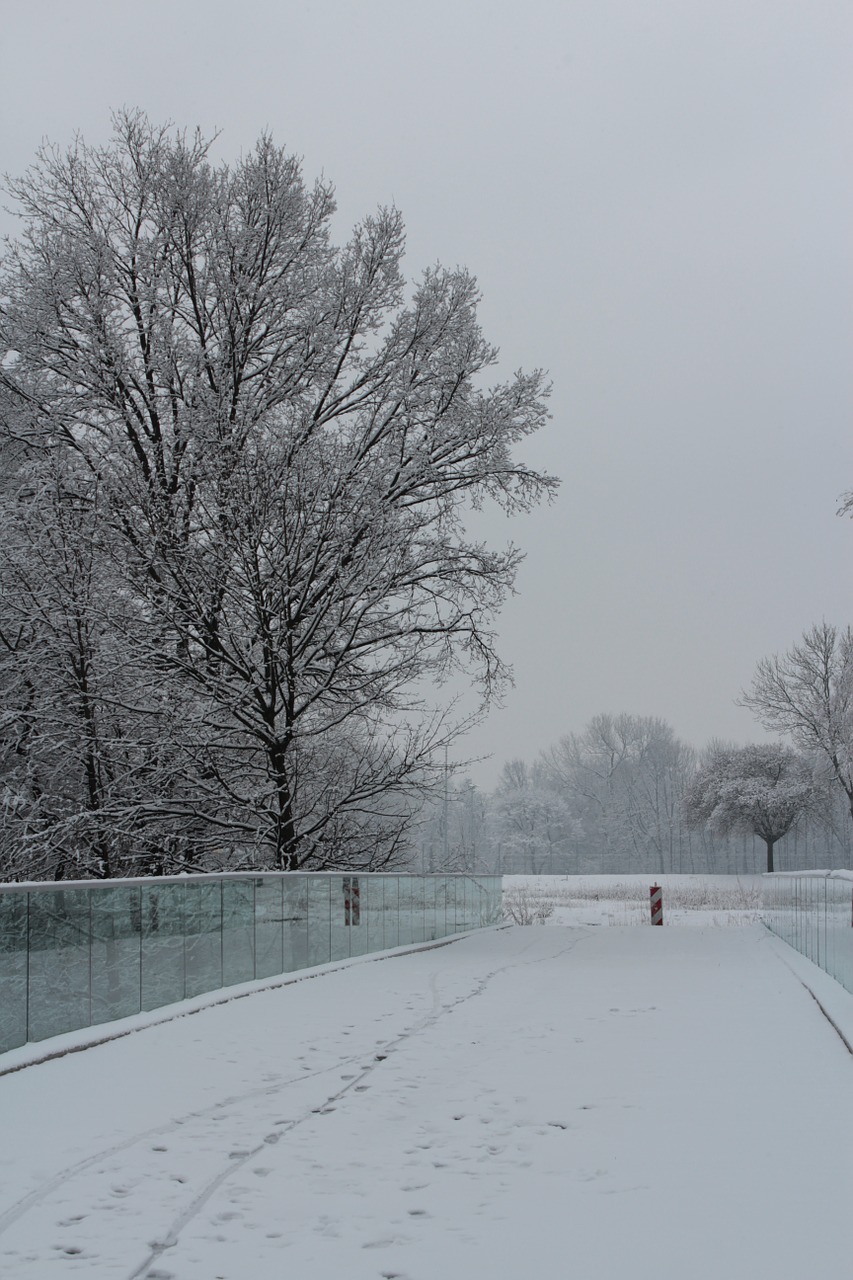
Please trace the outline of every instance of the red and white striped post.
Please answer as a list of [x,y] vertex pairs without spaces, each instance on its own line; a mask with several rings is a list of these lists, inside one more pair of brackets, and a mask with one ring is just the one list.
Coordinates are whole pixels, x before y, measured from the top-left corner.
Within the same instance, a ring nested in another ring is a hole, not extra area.
[[662,887],[656,884],[650,887],[651,924],[662,926],[663,922],[662,891]]

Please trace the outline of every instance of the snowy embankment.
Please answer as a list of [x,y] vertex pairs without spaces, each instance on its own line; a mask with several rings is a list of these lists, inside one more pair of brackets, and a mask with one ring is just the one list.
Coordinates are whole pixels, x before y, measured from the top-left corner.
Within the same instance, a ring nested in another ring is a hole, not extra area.
[[[0,1078],[0,1275],[28,1280],[54,1275],[188,1280],[278,1280],[284,1275],[321,1280],[466,1280],[569,1275],[584,1280],[715,1280],[849,1276],[848,1228],[853,1146],[853,1059],[802,983],[837,985],[762,929],[594,927],[590,925],[493,930],[388,959],[367,959],[145,1029],[139,1033]],[[853,1036],[853,998],[839,988],[835,1016]]]

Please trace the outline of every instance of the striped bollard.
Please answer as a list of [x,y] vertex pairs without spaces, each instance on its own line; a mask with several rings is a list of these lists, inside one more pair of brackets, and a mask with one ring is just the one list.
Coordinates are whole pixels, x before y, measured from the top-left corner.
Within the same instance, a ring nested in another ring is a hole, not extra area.
[[661,886],[655,884],[650,887],[651,924],[663,926],[662,890]]

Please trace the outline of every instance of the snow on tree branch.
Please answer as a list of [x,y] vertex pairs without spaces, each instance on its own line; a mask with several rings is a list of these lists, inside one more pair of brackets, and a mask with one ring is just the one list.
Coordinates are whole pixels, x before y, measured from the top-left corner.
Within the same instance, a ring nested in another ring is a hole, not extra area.
[[[184,866],[374,866],[400,851],[406,792],[429,784],[437,753],[460,727],[412,691],[466,669],[485,702],[509,676],[494,646],[493,615],[513,585],[520,552],[486,548],[465,536],[464,509],[490,499],[514,513],[553,495],[557,481],[518,460],[514,448],[547,420],[548,384],[538,369],[486,388],[498,355],[478,327],[478,287],[467,271],[432,267],[410,289],[403,274],[404,230],[399,211],[383,208],[362,220],[343,247],[331,242],[332,188],[305,184],[298,161],[265,137],[235,166],[212,164],[209,142],[128,112],[117,115],[112,143],[96,149],[80,138],[66,154],[45,146],[27,175],[9,184],[21,216],[21,235],[7,246],[0,288],[5,450],[18,449],[3,512],[8,532],[0,570],[7,584],[2,677],[13,709],[3,746],[14,802],[7,810],[10,847],[38,849],[46,870],[65,865],[99,873]],[[69,584],[68,563],[83,556],[87,577]]]

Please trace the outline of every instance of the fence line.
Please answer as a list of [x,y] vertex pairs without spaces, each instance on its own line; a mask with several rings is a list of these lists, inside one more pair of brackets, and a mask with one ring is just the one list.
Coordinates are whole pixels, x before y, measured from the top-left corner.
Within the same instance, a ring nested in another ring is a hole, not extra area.
[[853,871],[819,871],[768,874],[763,877],[763,910],[765,925],[782,939],[822,968],[849,991],[853,992]]
[[224,987],[389,948],[436,939],[499,922],[501,914],[500,876],[289,873],[221,874],[124,880],[0,885],[0,1052],[71,1030],[96,1025]]

